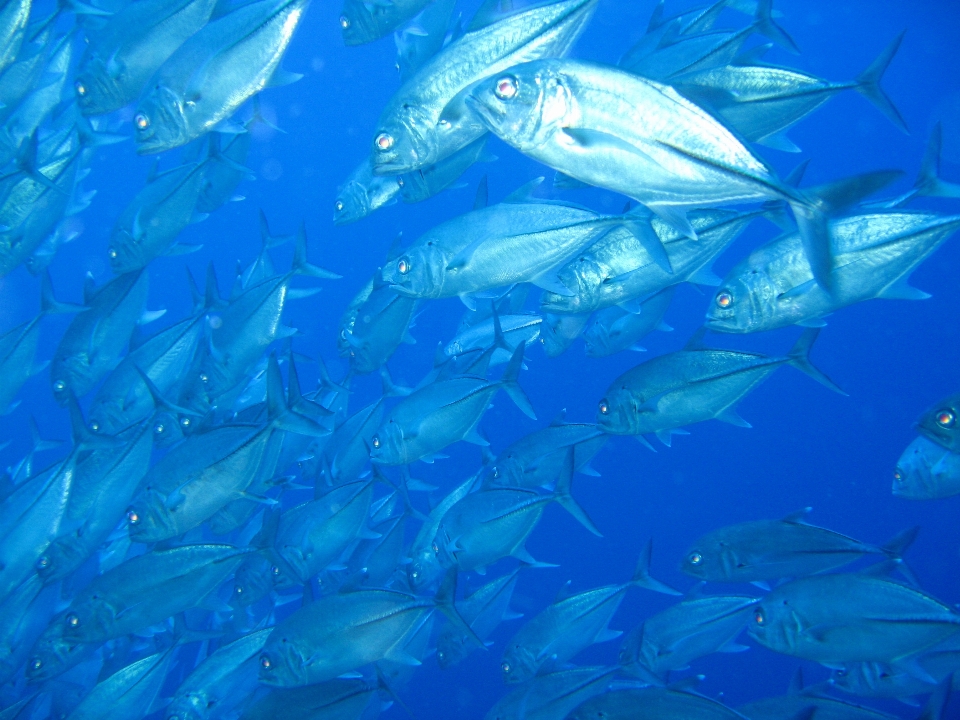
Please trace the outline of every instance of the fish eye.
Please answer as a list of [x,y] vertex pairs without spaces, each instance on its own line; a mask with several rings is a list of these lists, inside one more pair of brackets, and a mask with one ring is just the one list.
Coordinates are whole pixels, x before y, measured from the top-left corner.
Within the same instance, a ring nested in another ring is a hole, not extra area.
[[509,663],[505,662],[501,664],[501,669],[503,673],[508,674],[511,672],[511,667]]
[[157,423],[154,428],[154,432],[159,435],[160,434],[162,434],[165,430],[163,423]]
[[413,569],[411,573],[411,577],[414,579],[418,579],[420,575],[420,565],[416,564]]
[[688,561],[690,564],[695,566],[701,564],[703,560],[703,558],[701,554],[697,552],[692,552],[688,557]]
[[30,663],[30,667],[34,670],[38,670],[42,667],[43,663],[41,658],[37,657],[32,659]]
[[508,100],[514,98],[518,91],[518,82],[516,78],[508,75],[497,80],[495,87],[495,93],[498,98],[502,100]]
[[602,399],[599,404],[598,407],[600,414],[605,415],[609,414],[609,405],[607,399]]
[[143,130],[150,126],[150,120],[146,115],[142,113],[138,113],[134,119],[135,124],[138,129]]
[[435,541],[431,546],[434,553],[439,554],[439,547],[438,545]]
[[65,381],[61,380],[57,380],[53,385],[54,391],[57,392],[62,392],[66,389],[66,385]]
[[137,525],[140,521],[140,517],[137,511],[131,508],[127,511],[126,515],[128,522],[132,525]]
[[189,417],[185,417],[180,419],[180,424],[183,428],[187,429],[191,425],[191,421]]
[[836,676],[839,677],[844,677],[847,675],[847,671],[844,669],[839,669],[835,671]]
[[898,466],[893,473],[894,480],[898,482],[902,482],[904,478],[901,470]]
[[271,572],[273,576],[278,577],[279,577],[280,573],[280,570],[278,566],[274,565],[275,566],[271,566]]
[[404,180],[403,180],[402,176],[397,176],[397,181],[398,187],[403,188],[405,184]]
[[66,616],[66,621],[69,626],[75,628],[79,626],[80,622],[79,618],[76,613],[71,613]]
[[209,376],[205,373],[201,373],[199,377],[201,381],[201,382],[206,383],[209,381]]
[[42,570],[47,568],[50,564],[50,560],[48,556],[44,555],[37,560],[36,566],[38,570]]
[[380,442],[379,436],[375,435],[372,439],[372,445],[374,449],[379,449],[381,445],[381,440]]
[[118,257],[118,253],[116,249],[112,247],[110,247],[108,251],[108,254],[111,259],[115,259]]
[[724,290],[717,294],[715,300],[717,305],[721,308],[727,308],[733,303],[733,298],[732,294],[728,291]]
[[950,428],[954,426],[956,422],[956,416],[951,410],[942,410],[936,414],[936,421],[938,425],[944,428]]
[[401,275],[405,275],[410,271],[411,267],[411,262],[407,258],[403,258],[398,261],[397,267],[398,271]]
[[393,146],[395,141],[393,137],[387,133],[380,133],[375,139],[376,148],[381,151],[387,151]]
[[500,476],[499,468],[495,467],[493,468],[492,477],[497,480]]
[[445,653],[442,651],[437,650],[437,656],[438,660],[442,661],[445,657]]
[[342,15],[339,19],[339,23],[344,31],[350,27],[350,22],[347,17]]
[[272,663],[268,655],[264,654],[260,658],[260,664],[261,668],[266,669],[271,669]]
[[335,209],[338,213],[339,212],[343,211],[344,207],[345,207],[343,202],[341,200],[337,200],[335,203]]
[[241,595],[243,592],[243,587],[239,585],[235,585],[234,590],[235,595]]
[[100,431],[100,426],[98,422],[94,421],[92,422],[91,422],[89,426],[91,431],[95,433]]
[[81,81],[77,80],[74,84],[75,89],[78,95],[82,97],[86,94],[87,90]]
[[766,623],[766,619],[762,609],[757,609],[754,614],[754,618],[757,625],[762,626]]

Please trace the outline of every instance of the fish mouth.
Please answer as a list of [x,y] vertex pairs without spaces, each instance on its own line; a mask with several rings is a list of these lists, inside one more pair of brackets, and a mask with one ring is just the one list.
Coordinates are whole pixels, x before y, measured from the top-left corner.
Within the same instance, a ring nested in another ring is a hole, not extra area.
[[488,104],[482,97],[477,95],[477,89],[469,94],[464,98],[464,102],[473,113],[491,130],[498,126],[500,120],[505,117],[505,113],[498,107],[494,107]]

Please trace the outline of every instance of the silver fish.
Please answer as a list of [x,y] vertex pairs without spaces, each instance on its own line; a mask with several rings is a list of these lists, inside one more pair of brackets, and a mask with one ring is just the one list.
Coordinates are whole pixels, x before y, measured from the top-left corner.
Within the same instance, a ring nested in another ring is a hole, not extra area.
[[663,317],[672,299],[675,287],[671,286],[647,298],[640,303],[640,313],[629,312],[619,307],[609,307],[598,312],[584,334],[584,339],[586,354],[592,357],[603,357],[627,350],[644,351],[637,342],[654,330],[672,331],[672,328],[663,321]]
[[895,496],[913,499],[932,499],[948,497],[960,494],[960,455],[947,449],[923,436],[919,436],[904,451],[899,460],[893,475],[893,492]]

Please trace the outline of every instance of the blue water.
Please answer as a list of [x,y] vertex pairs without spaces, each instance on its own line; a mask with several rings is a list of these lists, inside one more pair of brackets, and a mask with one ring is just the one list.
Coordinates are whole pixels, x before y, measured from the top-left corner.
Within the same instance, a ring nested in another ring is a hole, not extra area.
[[[653,575],[681,589],[693,584],[678,568],[685,551],[699,535],[728,523],[781,516],[812,505],[811,522],[878,544],[917,523],[923,530],[907,557],[926,591],[952,604],[960,601],[960,497],[919,503],[891,496],[892,470],[921,411],[958,388],[960,347],[960,245],[953,238],[917,270],[912,283],[934,296],[924,302],[870,301],[832,314],[813,351],[813,362],[850,394],[841,398],[791,368],[779,370],[739,407],[751,430],[712,421],[689,428],[692,433],[653,453],[629,438],[613,438],[592,463],[602,477],[576,476],[573,492],[605,536],[595,539],[557,506],[549,507],[527,546],[535,558],[560,567],[524,571],[513,604],[529,618],[548,604],[568,578],[576,591],[628,579],[642,543],[654,538]],[[179,241],[204,247],[193,255],[159,259],[150,265],[150,309],[168,309],[152,331],[186,316],[190,305],[183,267],[200,279],[209,261],[215,262],[223,293],[229,289],[237,261],[246,266],[258,253],[257,209],[262,207],[276,233],[291,233],[305,220],[311,261],[344,275],[340,281],[323,281],[320,295],[288,303],[284,323],[301,329],[293,347],[309,357],[322,356],[336,379],[348,371],[334,345],[340,313],[380,264],[398,231],[410,243],[427,229],[470,209],[479,177],[489,177],[491,201],[499,200],[525,181],[551,172],[492,138],[489,147],[499,160],[470,168],[458,188],[418,205],[395,204],[351,225],[334,228],[331,219],[337,187],[365,154],[379,113],[398,85],[392,39],[354,48],[343,47],[333,0],[314,0],[283,63],[305,77],[298,83],[262,93],[263,114],[286,132],[258,128],[247,163],[259,176],[238,187],[247,200],[226,205],[202,223],[186,228]],[[873,169],[900,168],[907,173],[890,195],[910,187],[934,122],[944,123],[943,177],[960,182],[960,6],[955,1],[779,0],[780,20],[804,51],[799,59],[775,47],[767,58],[834,80],[852,79],[902,30],[908,34],[883,83],[912,130],[906,137],[856,93],[841,94],[789,132],[811,163],[805,183],[814,184]],[[650,352],[588,359],[579,340],[562,356],[548,359],[537,344],[520,377],[540,420],[529,420],[502,394],[481,423],[495,451],[544,424],[565,407],[568,420],[593,422],[597,402],[612,379],[648,356],[678,349],[701,323],[710,297],[682,284],[665,319],[676,331],[651,335],[642,342]],[[87,272],[101,284],[112,277],[106,258],[108,234],[118,215],[142,185],[153,159],[136,156],[132,141],[99,149],[84,187],[98,190],[92,205],[79,216],[84,233],[58,253],[50,269],[59,299],[78,302]],[[504,691],[498,665],[504,643],[520,626],[515,620],[498,628],[490,652],[475,652],[456,668],[442,673],[429,657],[401,694],[418,718],[480,718]],[[700,690],[734,704],[784,692],[798,661],[752,644],[750,652],[704,657],[693,668],[706,676]],[[654,3],[649,0],[603,0],[573,55],[611,63],[642,35]],[[456,298],[426,303],[412,331],[417,345],[403,345],[389,363],[395,382],[413,385],[431,369],[436,343],[452,338],[464,308]],[[3,465],[15,463],[29,448],[28,415],[34,415],[45,437],[69,438],[67,413],[53,402],[46,371],[27,382],[15,412],[0,419],[0,438],[13,441],[0,455]],[[0,281],[0,333],[34,315],[40,283],[22,268]],[[450,459],[413,466],[414,476],[447,490],[478,468],[479,448],[461,442],[446,451]],[[798,333],[792,328],[758,335],[707,337],[719,345],[780,354],[790,347]],[[610,627],[626,630],[673,601],[638,589],[628,595]],[[775,226],[757,221],[720,259],[715,269],[720,276],[751,249],[777,235]],[[378,395],[381,382],[373,374],[354,380],[350,406],[358,409]],[[38,359],[49,359],[70,317],[46,319]],[[617,211],[624,199],[593,189],[574,196],[597,210]],[[591,647],[577,658],[578,665],[615,663],[617,642]],[[800,158],[761,147],[758,153],[785,175]],[[895,702],[874,705],[908,718],[917,712]],[[921,200],[916,206],[956,212],[949,201]],[[809,682],[826,679],[828,670],[804,663]],[[299,368],[305,386],[312,387],[317,366],[305,363]],[[292,248],[275,250],[277,268],[287,267]],[[178,164],[176,150],[161,157],[161,168]],[[472,574],[460,581],[475,588],[484,580]],[[55,450],[39,459],[43,467],[57,458]],[[468,18],[475,4],[465,1],[460,8]],[[512,568],[506,560],[489,572]],[[396,706],[385,717],[402,717]]]

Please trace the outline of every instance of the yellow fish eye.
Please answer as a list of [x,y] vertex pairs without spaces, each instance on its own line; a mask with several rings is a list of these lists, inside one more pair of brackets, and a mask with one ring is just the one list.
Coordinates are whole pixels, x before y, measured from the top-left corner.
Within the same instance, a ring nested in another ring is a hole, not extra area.
[[514,98],[518,91],[518,83],[515,77],[509,76],[505,76],[498,80],[495,87],[495,95],[502,100],[508,100]]
[[731,305],[733,301],[733,297],[731,293],[727,291],[722,291],[717,294],[715,299],[718,306],[722,308],[727,308]]
[[397,268],[399,273],[403,275],[407,274],[411,268],[411,265],[409,261],[405,259],[398,260]]
[[375,139],[376,148],[382,151],[389,150],[394,144],[394,138],[390,135],[386,133],[380,133]]
[[146,115],[142,113],[138,113],[134,119],[135,124],[139,130],[143,130],[150,126],[150,122]]
[[598,407],[600,414],[605,415],[609,414],[609,405],[606,399],[601,400]]
[[697,552],[692,552],[688,559],[691,564],[696,566],[702,563],[703,558],[701,554]]
[[82,97],[86,94],[87,90],[83,83],[79,81],[75,81],[75,89],[78,95]]
[[757,625],[763,626],[766,621],[765,616],[762,609],[757,609],[754,615],[754,618]]
[[140,517],[138,513],[134,509],[130,509],[127,513],[127,517],[128,521],[131,525],[137,525],[140,521]]
[[270,669],[272,665],[271,661],[268,655],[264,654],[260,658],[260,664],[263,669]]
[[953,427],[956,421],[955,414],[949,410],[942,410],[936,414],[936,420],[937,424],[944,428],[949,428]]

